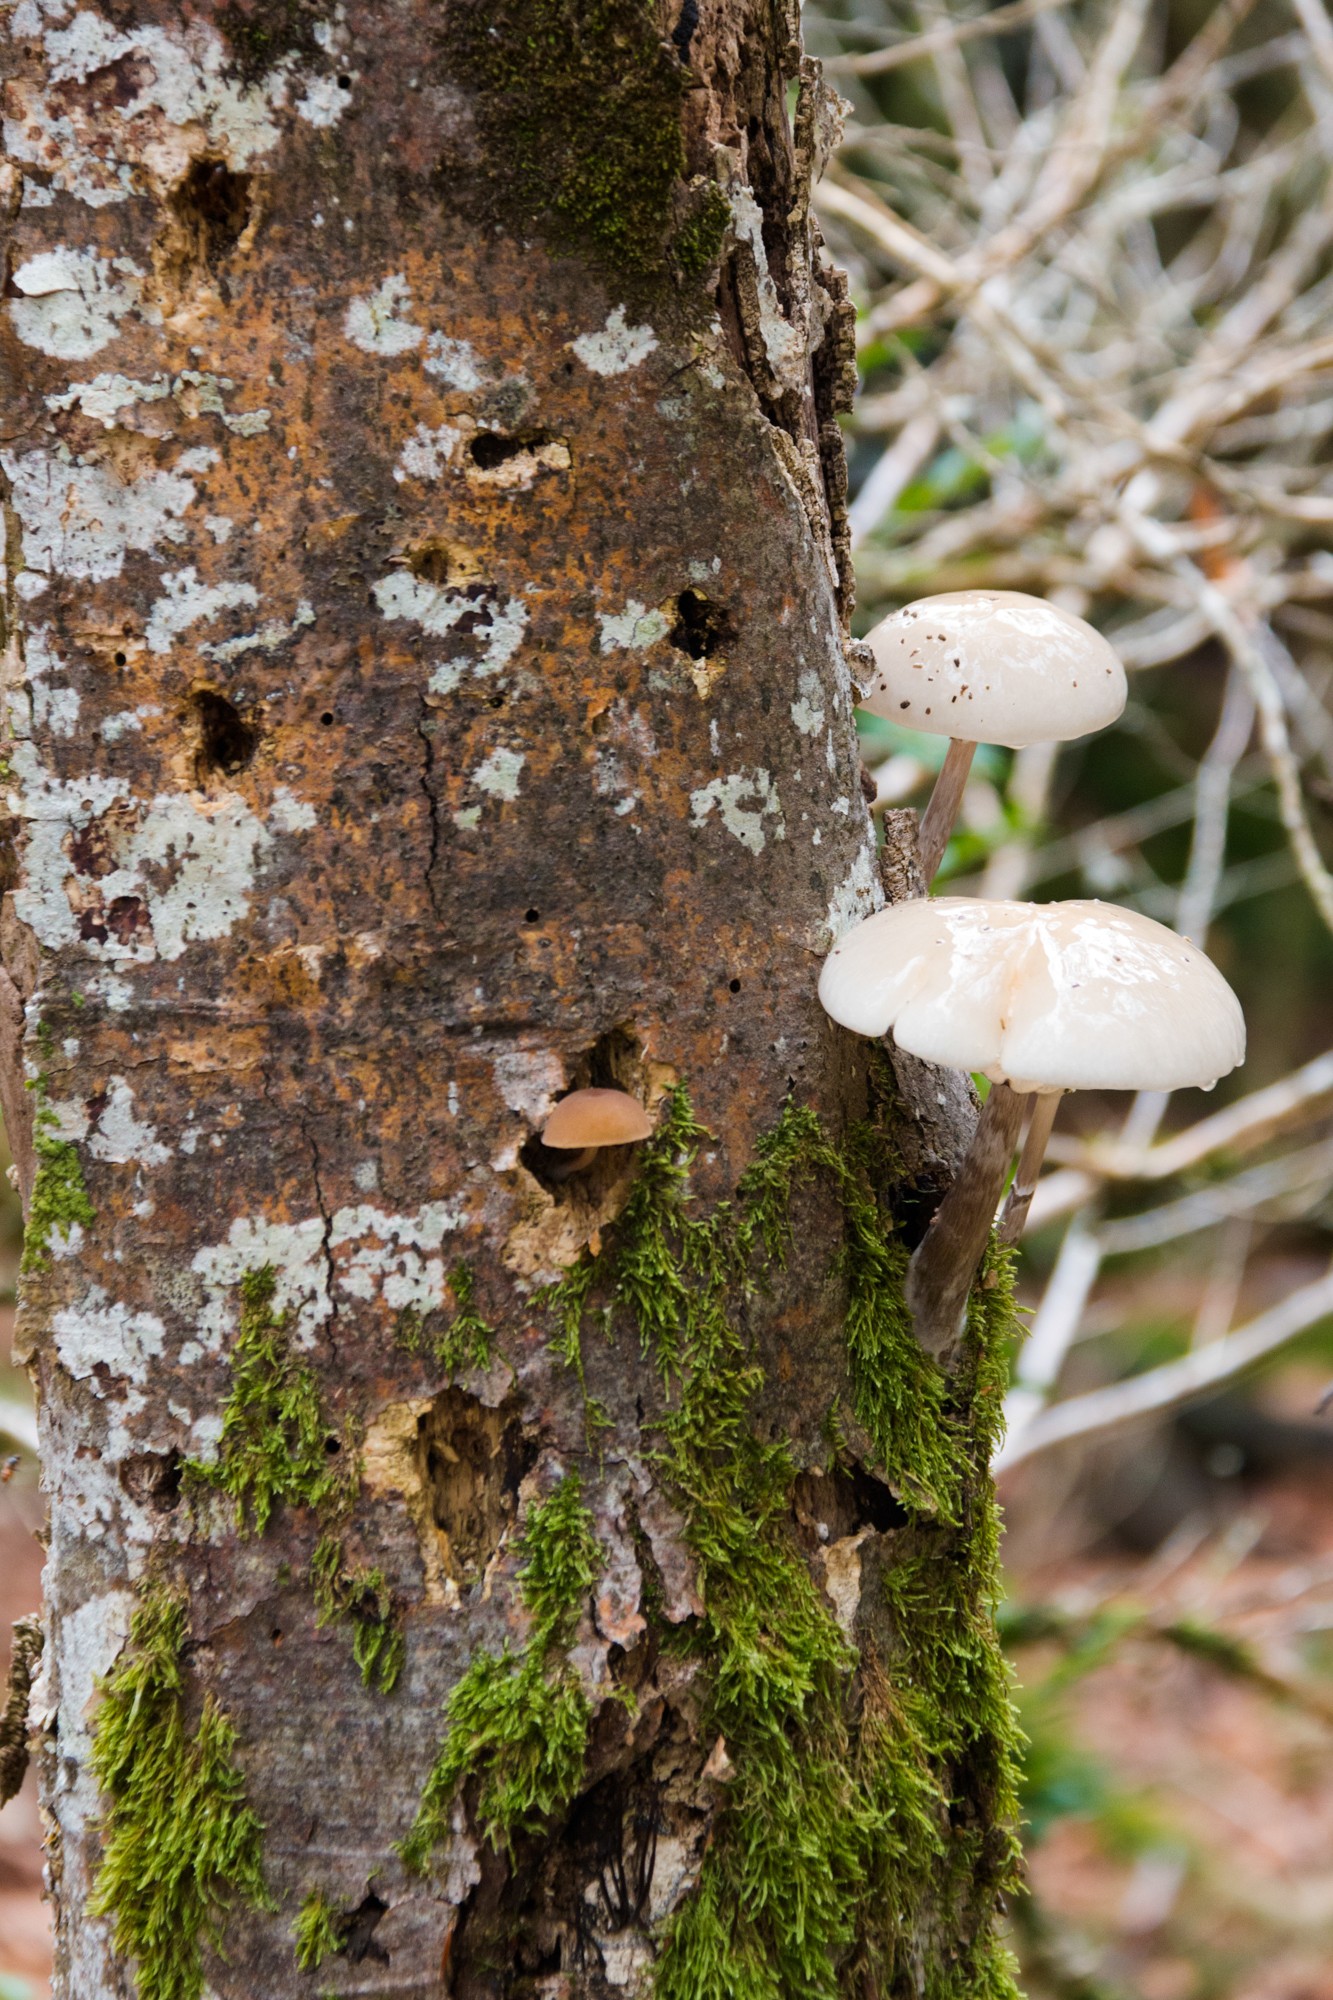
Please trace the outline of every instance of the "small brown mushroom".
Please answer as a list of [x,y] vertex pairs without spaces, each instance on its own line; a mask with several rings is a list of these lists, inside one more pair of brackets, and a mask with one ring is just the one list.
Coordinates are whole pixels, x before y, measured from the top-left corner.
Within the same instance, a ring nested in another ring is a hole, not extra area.
[[640,1103],[627,1093],[617,1089],[592,1087],[573,1091],[557,1103],[548,1116],[540,1136],[547,1149],[573,1151],[576,1156],[562,1167],[558,1176],[565,1180],[589,1166],[600,1148],[640,1142],[652,1135],[653,1123]]

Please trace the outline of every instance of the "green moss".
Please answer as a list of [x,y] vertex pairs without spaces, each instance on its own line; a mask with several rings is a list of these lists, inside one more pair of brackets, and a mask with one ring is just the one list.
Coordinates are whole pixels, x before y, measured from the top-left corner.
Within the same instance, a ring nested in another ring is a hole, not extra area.
[[[449,14],[449,53],[476,96],[476,111],[494,161],[503,162],[502,203],[520,228],[540,228],[557,243],[597,258],[619,274],[652,272],[666,262],[675,187],[683,175],[682,100],[689,78],[667,44],[650,0],[478,0]],[[698,226],[691,240],[696,258],[700,253]]]
[[320,52],[308,11],[296,0],[265,0],[252,8],[231,3],[220,10],[216,22],[230,44],[234,66],[245,84],[254,84],[285,56],[318,57]]
[[20,1269],[25,1276],[34,1273],[49,1261],[52,1237],[58,1234],[68,1240],[76,1224],[90,1228],[97,1216],[86,1190],[79,1151],[73,1142],[52,1136],[59,1123],[47,1100],[47,1081],[44,1073],[26,1086],[35,1096],[34,1143],[36,1170],[24,1235]]
[[[993,1256],[973,1303],[964,1376],[950,1380],[918,1349],[901,1292],[906,1260],[884,1200],[899,1175],[884,1107],[835,1148],[811,1112],[790,1106],[760,1144],[733,1201],[700,1218],[688,1203],[689,1169],[704,1134],[681,1088],[668,1097],[631,1198],[599,1259],[575,1267],[548,1297],[570,1355],[598,1296],[627,1317],[673,1393],[658,1461],[683,1510],[705,1610],[690,1638],[710,1685],[707,1729],[724,1735],[735,1771],[694,1894],[669,1925],[655,1973],[658,2000],[831,2000],[849,1990],[895,1990],[915,1978],[906,1943],[928,1927],[973,1938],[936,1982],[938,1993],[996,2000],[1012,1991],[1011,1968],[990,1927],[997,1894],[1013,1880],[1016,1729],[992,1620],[996,1520],[985,1469],[998,1423],[1012,1304],[1007,1263]],[[837,1265],[846,1287],[846,1336],[857,1418],[875,1441],[882,1468],[920,1526],[888,1583],[898,1651],[881,1662],[868,1646],[857,1661],[788,1533],[795,1468],[786,1444],[756,1433],[752,1407],[763,1380],[739,1326],[746,1299],[777,1274],[788,1251],[793,1195],[815,1184],[836,1196],[845,1224]]]
[[314,1372],[293,1357],[285,1313],[274,1313],[275,1273],[267,1266],[242,1277],[240,1328],[232,1356],[232,1388],[225,1407],[217,1460],[186,1462],[187,1483],[218,1489],[231,1497],[241,1533],[263,1536],[278,1504],[311,1508],[324,1527],[309,1567],[320,1626],[345,1617],[353,1628],[353,1652],[365,1686],[391,1693],[403,1665],[404,1641],[396,1623],[390,1590],[382,1570],[355,1564],[347,1554],[340,1529],[355,1500],[354,1453],[327,1421]]
[[382,1569],[350,1562],[343,1542],[335,1532],[322,1536],[312,1556],[310,1570],[320,1628],[338,1618],[348,1618],[353,1628],[353,1654],[365,1685],[385,1694],[393,1692],[405,1660],[405,1642],[394,1616],[392,1595]]
[[570,1473],[560,1483],[549,1497],[531,1510],[523,1535],[518,1579],[523,1602],[536,1621],[532,1644],[541,1647],[565,1643],[600,1573],[601,1556],[577,1473]]
[[270,1266],[242,1276],[240,1328],[231,1359],[233,1384],[224,1411],[218,1456],[214,1463],[188,1462],[187,1478],[219,1489],[233,1498],[238,1528],[263,1536],[277,1503],[320,1509],[339,1496],[344,1478],[329,1450],[331,1432],[322,1410],[318,1384],[311,1370],[295,1361],[287,1335],[287,1314],[273,1311],[276,1277]]
[[475,1306],[475,1277],[469,1266],[460,1260],[451,1271],[447,1282],[455,1303],[453,1318],[443,1329],[435,1330],[435,1314],[426,1315],[413,1305],[403,1308],[397,1316],[394,1328],[395,1344],[415,1358],[429,1345],[436,1362],[451,1374],[490,1367],[494,1349],[495,1332]]
[[336,1955],[342,1948],[343,1940],[337,1912],[319,1889],[310,1892],[303,1901],[293,1929],[297,1964],[303,1970],[316,1970],[328,1956]]
[[226,1912],[238,1897],[259,1909],[273,1908],[262,1877],[261,1823],[246,1804],[244,1779],[235,1762],[235,1732],[210,1695],[193,1730],[187,1724],[182,1657],[189,1631],[185,1596],[158,1583],[149,1589],[131,1622],[129,1643],[105,1685],[94,1723],[92,1770],[109,1803],[102,1825],[103,1845],[92,1902],[93,1914],[111,1918],[116,1952],[135,1960],[138,2000],[197,2000],[203,1989],[200,1939],[218,1945]]
[[704,279],[719,261],[731,217],[730,205],[720,187],[710,183],[697,192],[673,239],[672,250],[676,264],[687,278]]
[[561,1654],[602,1565],[578,1475],[572,1473],[530,1513],[521,1542],[520,1591],[535,1624],[524,1650],[478,1655],[452,1691],[445,1708],[446,1733],[411,1830],[400,1851],[408,1868],[425,1874],[435,1848],[449,1836],[452,1805],[459,1787],[467,1778],[479,1778],[478,1817],[485,1837],[496,1846],[507,1845],[517,1833],[536,1833],[575,1796],[583,1770],[590,1710],[579,1679]]
[[459,1261],[449,1275],[448,1284],[456,1304],[455,1317],[434,1342],[434,1354],[438,1363],[452,1374],[470,1368],[484,1369],[491,1364],[495,1331],[478,1312],[474,1304],[475,1278],[467,1263]]

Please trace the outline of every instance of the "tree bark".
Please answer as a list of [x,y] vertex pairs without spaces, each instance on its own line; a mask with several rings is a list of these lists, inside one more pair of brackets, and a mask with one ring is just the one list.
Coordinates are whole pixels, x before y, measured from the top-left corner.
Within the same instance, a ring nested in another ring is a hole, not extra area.
[[[951,1377],[903,1338],[902,1266],[966,1143],[973,1113],[962,1085],[900,1060],[895,1082],[819,1012],[814,981],[831,937],[883,899],[859,777],[845,626],[850,600],[838,418],[854,377],[851,311],[808,208],[838,111],[777,0],[657,7],[644,0],[353,0],[323,13],[296,0],[24,0],[6,13],[5,598],[8,847],[0,952],[29,1092],[11,1062],[2,1102],[34,1110],[19,1342],[37,1383],[50,1511],[45,1648],[28,1715],[42,1768],[62,2000],[257,1996],[1003,1994],[1008,1974],[991,1924],[1012,1867],[1012,1726],[989,1618],[994,1525],[987,1475],[1007,1291],[994,1263]],[[633,1090],[659,1118],[659,1137],[562,1179],[536,1137],[556,1095],[589,1082]]]

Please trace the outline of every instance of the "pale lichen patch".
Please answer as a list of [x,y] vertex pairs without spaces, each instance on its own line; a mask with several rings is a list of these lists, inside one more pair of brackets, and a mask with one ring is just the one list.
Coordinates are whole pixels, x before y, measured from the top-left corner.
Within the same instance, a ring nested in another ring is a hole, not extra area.
[[135,1116],[133,1092],[124,1075],[113,1075],[108,1082],[105,1106],[99,1115],[88,1143],[88,1150],[95,1157],[114,1163],[134,1163],[148,1167],[163,1165],[172,1155],[172,1149],[158,1141],[155,1127],[140,1120]]
[[670,629],[670,619],[662,609],[648,607],[636,599],[630,599],[620,613],[599,614],[599,648],[604,653],[616,650],[644,649],[658,642]]
[[747,247],[752,257],[757,300],[758,330],[766,359],[774,377],[781,386],[803,391],[808,363],[804,342],[798,329],[785,318],[769,265],[763,234],[763,211],[749,187],[737,186],[731,193],[732,227],[737,242]]
[[432,332],[428,337],[423,370],[463,393],[472,393],[482,386],[483,378],[475,351],[467,341],[451,338],[440,332]]
[[76,458],[59,448],[56,452],[0,453],[0,464],[11,482],[13,504],[22,525],[24,561],[30,570],[95,582],[119,576],[130,552],[151,552],[163,541],[177,542],[185,537],[181,519],[197,495],[195,484],[180,472],[201,470],[196,454],[184,454],[172,472],[152,468],[127,481],[108,465]]
[[102,1373],[141,1386],[146,1383],[152,1363],[163,1355],[166,1329],[156,1314],[135,1311],[121,1302],[111,1300],[102,1286],[92,1285],[78,1305],[57,1310],[52,1321],[57,1355],[66,1372],[78,1380],[94,1379],[96,1394],[103,1394]]
[[151,651],[160,655],[169,654],[176,638],[194,623],[214,618],[220,611],[235,607],[257,607],[259,600],[255,587],[245,582],[224,582],[214,585],[202,584],[195,568],[191,566],[178,571],[163,574],[164,593],[151,607],[146,627],[146,639]]
[[816,737],[824,726],[825,716],[821,684],[817,673],[807,669],[801,675],[799,681],[799,699],[790,706],[791,718],[797,729],[805,736]]
[[825,950],[835,943],[854,925],[883,904],[883,892],[873,845],[869,841],[858,852],[848,873],[835,890],[827,909],[826,923],[827,931],[813,940],[816,949]]
[[107,259],[92,250],[61,246],[26,260],[13,274],[12,284],[18,296],[7,301],[13,327],[23,343],[57,359],[82,360],[99,352],[118,336],[120,321],[139,299],[142,270],[127,258]]
[[725,828],[755,856],[764,850],[769,831],[778,839],[785,838],[785,822],[775,783],[766,767],[758,767],[751,773],[739,772],[718,778],[691,793],[692,821],[697,826],[703,824],[716,809]]
[[498,799],[512,801],[519,796],[519,775],[526,761],[525,755],[502,746],[494,750],[472,773],[472,782],[480,789]]
[[100,422],[109,429],[116,425],[121,411],[135,404],[164,400],[171,392],[170,378],[165,375],[157,376],[148,381],[113,372],[103,372],[86,382],[74,382],[65,392],[49,395],[44,399],[49,409],[66,411],[78,408],[82,414]]
[[269,816],[269,826],[280,832],[291,833],[312,829],[317,823],[317,816],[314,808],[308,801],[301,799],[285,785],[279,785],[275,789]]
[[424,1313],[442,1306],[445,1296],[445,1266],[440,1251],[445,1235],[462,1227],[465,1215],[458,1202],[428,1202],[414,1214],[390,1214],[366,1202],[336,1210],[330,1226],[329,1246],[335,1253],[338,1289],[364,1302],[379,1298],[395,1312],[410,1309]]
[[247,1273],[271,1268],[275,1281],[271,1307],[275,1317],[290,1313],[289,1328],[298,1344],[309,1347],[331,1310],[324,1245],[326,1224],[320,1215],[294,1223],[277,1222],[265,1217],[235,1217],[225,1243],[201,1247],[190,1267],[203,1282],[207,1299],[197,1330],[201,1346],[215,1353],[237,1329],[237,1290]]
[[401,483],[410,477],[426,481],[434,481],[441,478],[452,462],[463,434],[460,428],[446,423],[433,428],[419,422],[415,431],[402,447],[394,473],[395,480]]
[[344,332],[349,341],[366,353],[393,356],[408,352],[423,344],[426,330],[406,316],[411,305],[411,289],[404,275],[400,273],[388,276],[372,295],[351,300],[344,318]]
[[640,365],[660,343],[650,326],[629,326],[624,306],[613,308],[602,330],[580,336],[565,344],[591,372],[606,377],[622,374]]
[[[50,26],[44,15],[64,16],[69,9],[24,0],[11,19],[10,33],[40,38],[47,61],[45,80],[13,79],[7,95],[4,143],[9,158],[49,173],[53,185],[98,209],[142,192],[144,172],[161,188],[177,184],[193,158],[204,152],[224,159],[233,170],[244,170],[276,146],[282,134],[276,112],[290,104],[297,118],[320,129],[339,120],[349,99],[333,77],[300,70],[292,56],[283,56],[254,84],[237,80],[228,46],[209,24],[196,16],[178,36],[150,23],[121,28],[89,10],[80,9],[66,26]],[[112,72],[121,82],[111,118],[92,79]]]
[[547,1114],[557,1092],[564,1088],[566,1079],[563,1061],[553,1049],[516,1049],[504,1050],[494,1057],[492,1066],[497,1090],[505,1105],[535,1125]]
[[[163,795],[146,805],[132,803],[125,780],[92,775],[69,781],[57,780],[45,769],[30,742],[15,741],[9,758],[16,788],[9,793],[10,808],[28,827],[24,880],[15,893],[15,910],[49,949],[76,944],[95,957],[136,961],[179,958],[190,942],[222,938],[248,913],[258,867],[272,843],[267,829],[242,800],[232,795],[213,801],[185,795]],[[107,871],[90,880],[70,874],[68,838],[114,808],[118,813],[106,836]],[[141,907],[145,919],[127,940],[104,924],[99,915],[121,897]]]
[[297,637],[303,628],[315,624],[315,612],[309,600],[300,599],[289,620],[276,619],[268,620],[256,630],[225,641],[203,643],[198,647],[202,655],[221,664],[226,664],[246,653],[254,651],[275,652]]

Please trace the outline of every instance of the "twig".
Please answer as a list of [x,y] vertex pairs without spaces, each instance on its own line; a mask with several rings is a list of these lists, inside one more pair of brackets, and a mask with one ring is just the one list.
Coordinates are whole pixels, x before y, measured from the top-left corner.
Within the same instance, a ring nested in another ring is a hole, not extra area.
[[942,50],[957,47],[978,37],[999,35],[1016,30],[1050,9],[1069,4],[1069,0],[1013,0],[1013,4],[998,8],[984,16],[944,24],[923,34],[862,55],[828,57],[823,66],[829,75],[879,76],[908,63],[933,57]]
[[1332,1273],[1298,1290],[1241,1329],[1216,1342],[1141,1375],[1051,1406],[1031,1421],[1022,1436],[1012,1441],[996,1465],[1006,1469],[1058,1444],[1098,1436],[1154,1418],[1208,1394],[1242,1374],[1333,1312],[1333,1277]]

